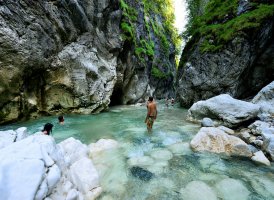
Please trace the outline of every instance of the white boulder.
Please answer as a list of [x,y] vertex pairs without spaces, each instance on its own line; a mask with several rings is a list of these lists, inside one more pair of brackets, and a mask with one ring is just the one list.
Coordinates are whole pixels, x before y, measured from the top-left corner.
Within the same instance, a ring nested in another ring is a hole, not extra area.
[[217,96],[204,101],[199,101],[196,103],[194,103],[188,111],[188,118],[195,120],[200,120],[204,118],[204,117],[208,117],[222,121],[224,125],[231,128],[236,127],[249,120],[256,118],[259,112],[260,106],[255,104],[239,100],[233,98],[227,94],[223,94],[218,96]]
[[0,192],[0,199],[10,200],[19,199],[30,200],[37,199],[41,199],[45,198],[54,187],[60,177],[60,171],[56,165],[51,166],[52,170],[50,168],[47,164],[48,157],[52,157],[51,160],[56,159],[53,155],[56,150],[56,146],[54,141],[52,137],[43,135],[38,136],[34,135],[27,138],[14,143],[2,149],[0,153]]
[[85,157],[82,158],[71,165],[69,172],[71,179],[73,184],[76,185],[80,192],[84,193],[83,194],[87,193],[97,187],[99,187],[99,177],[98,173],[93,164],[91,160]]
[[18,128],[15,132],[16,132],[16,142],[21,140],[27,137],[27,128],[25,127],[20,127],[22,128]]
[[9,131],[0,131],[0,149],[5,147],[11,144],[16,141],[16,137],[17,133],[16,132],[12,130],[7,130]]
[[253,154],[255,155],[250,158],[254,161],[254,162],[268,166],[270,166],[270,162],[265,156],[262,151],[259,151]]
[[117,141],[110,139],[101,139],[95,143],[91,143],[89,146],[89,152],[90,156],[94,156],[98,154],[103,151],[117,148],[119,146]]
[[71,137],[59,143],[58,146],[60,146],[61,152],[62,152],[64,156],[65,162],[67,165],[68,166],[72,165],[75,162],[82,158],[87,157],[88,157],[88,150],[87,145],[83,144],[78,140],[74,138]]
[[274,114],[274,81],[268,85],[266,86],[253,98],[252,103],[256,104],[260,106],[260,109],[261,113],[265,113]]
[[190,144],[193,150],[198,151],[207,151],[217,153],[226,153],[227,155],[231,155],[247,157],[251,157],[252,155],[251,151],[249,149],[247,144],[239,138],[237,137],[226,134],[225,132],[217,128],[209,127],[204,127],[200,129],[200,130],[191,141]]

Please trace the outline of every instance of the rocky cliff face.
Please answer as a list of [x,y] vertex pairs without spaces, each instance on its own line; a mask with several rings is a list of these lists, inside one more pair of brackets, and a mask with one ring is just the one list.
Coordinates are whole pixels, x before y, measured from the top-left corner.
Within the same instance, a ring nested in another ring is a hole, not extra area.
[[[174,74],[166,79],[155,78],[150,75],[153,63],[168,63],[164,72],[175,71],[175,65],[173,60],[174,52],[174,46],[168,38],[169,46],[165,54],[161,53],[162,49],[156,37],[151,39],[155,43],[153,56],[142,55],[136,56],[136,44],[140,43],[140,40],[148,37],[149,32],[145,30],[144,11],[141,4],[128,1],[136,8],[139,17],[136,23],[136,43],[123,38],[124,31],[121,26],[125,11],[121,6],[121,2],[117,0],[110,1],[106,0],[101,1],[93,0],[58,0],[36,1],[26,0],[20,1],[6,0],[0,2],[0,120],[0,124],[21,118],[35,117],[41,114],[52,114],[72,112],[77,113],[87,113],[98,112],[107,108],[110,103],[117,104],[124,104],[136,102],[150,93],[159,97],[172,93],[173,79]],[[161,16],[157,16],[162,20]]]
[[182,106],[188,107],[198,100],[205,99],[224,93],[228,93],[234,97],[239,98],[247,98],[256,94],[262,87],[271,82],[274,78],[274,7],[270,4],[259,3],[255,9],[250,1],[236,1],[237,9],[234,9],[234,13],[226,13],[222,19],[218,19],[219,16],[213,16],[210,20],[205,18],[205,23],[208,23],[206,29],[200,28],[199,34],[195,34],[189,42],[183,52],[178,75],[178,95]]

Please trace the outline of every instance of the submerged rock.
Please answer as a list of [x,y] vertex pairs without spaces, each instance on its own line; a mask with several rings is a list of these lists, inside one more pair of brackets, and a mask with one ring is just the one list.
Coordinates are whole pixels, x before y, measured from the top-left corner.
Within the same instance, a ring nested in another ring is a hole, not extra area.
[[154,161],[155,160],[148,156],[142,156],[140,157],[133,157],[129,159],[127,163],[131,166],[136,166],[136,165],[141,167],[153,165]]
[[165,161],[170,160],[173,156],[171,152],[169,150],[165,149],[156,149],[154,150],[150,153],[152,158],[154,158],[156,160],[161,160]]
[[103,151],[110,150],[118,148],[118,146],[119,146],[117,141],[110,139],[101,139],[95,143],[91,143],[89,146],[89,152],[90,156],[95,156],[101,152]]
[[240,180],[233,179],[231,178],[226,178],[228,179],[223,179],[223,180],[217,183],[215,187],[216,187],[218,196],[219,197],[222,199],[229,200],[237,200],[235,199],[243,200],[247,200],[250,193],[250,192],[244,185]]
[[140,167],[132,167],[130,170],[131,174],[136,177],[140,179],[140,180],[147,181],[151,180],[151,177],[152,179],[154,175],[151,172]]
[[181,196],[182,194],[182,199],[187,200],[216,200],[218,199],[213,189],[210,187],[205,183],[201,181],[192,181],[184,188],[180,190]]
[[217,96],[204,101],[200,101],[192,105],[188,112],[188,116],[190,119],[199,120],[205,117],[208,117],[222,121],[224,125],[231,128],[239,126],[247,121],[254,120],[259,112],[259,106],[252,103],[247,102],[239,100],[233,98],[227,94],[224,94]]
[[183,143],[181,142],[177,143],[176,143],[168,146],[168,148],[173,154],[178,155],[187,155],[192,153],[192,151],[188,142]]

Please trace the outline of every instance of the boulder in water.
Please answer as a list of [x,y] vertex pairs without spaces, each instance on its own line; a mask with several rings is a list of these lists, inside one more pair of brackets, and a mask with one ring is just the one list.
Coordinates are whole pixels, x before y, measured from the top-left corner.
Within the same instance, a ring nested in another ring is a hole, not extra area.
[[251,157],[252,155],[251,151],[249,149],[247,144],[239,138],[227,134],[223,131],[217,128],[209,127],[203,127],[192,140],[190,144],[193,150],[198,151],[207,151],[217,153],[225,153],[229,155],[248,157]]
[[216,187],[218,195],[221,199],[232,200],[238,199],[241,200],[247,200],[250,193],[250,192],[244,185],[240,180],[233,179],[231,178],[226,178],[228,179],[224,179],[216,184]]
[[210,187],[205,183],[201,181],[192,181],[184,188],[180,190],[180,192],[182,196],[183,199],[192,200],[217,200],[217,197],[215,193],[212,189],[211,187]]
[[230,128],[237,127],[244,123],[254,119],[258,116],[260,106],[255,104],[239,100],[233,98],[227,94],[223,94],[218,96],[211,98],[205,101],[199,101],[196,103],[194,103],[188,111],[188,118],[195,120],[200,120],[204,118],[204,117],[208,117],[222,121],[223,121],[224,125]]
[[140,180],[147,181],[151,180],[151,178],[155,175],[149,171],[137,166],[133,167],[130,170],[131,174],[135,177],[139,178]]

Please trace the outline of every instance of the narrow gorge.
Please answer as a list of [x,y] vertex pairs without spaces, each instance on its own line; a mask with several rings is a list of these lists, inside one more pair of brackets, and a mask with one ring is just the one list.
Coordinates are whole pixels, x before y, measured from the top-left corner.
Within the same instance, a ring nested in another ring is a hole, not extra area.
[[274,5],[273,0],[103,0],[0,0],[0,200],[170,200],[274,200]]
[[1,59],[0,76],[0,123],[12,122],[21,119],[28,119],[43,115],[49,115],[61,113],[80,113],[85,114],[96,113],[106,109],[109,105],[132,104],[141,100],[150,95],[161,98],[175,94],[174,82],[176,77],[175,58],[176,50],[175,45],[178,39],[178,34],[173,28],[174,15],[172,9],[171,1],[161,1],[154,3],[144,0],[139,2],[119,0],[110,1],[106,0],[102,1],[78,0],[38,1],[34,2],[29,0],[19,1],[8,0],[0,2],[0,44],[0,55]]

